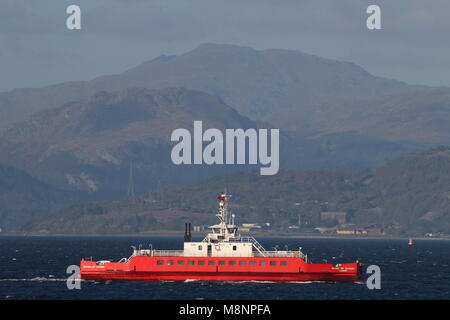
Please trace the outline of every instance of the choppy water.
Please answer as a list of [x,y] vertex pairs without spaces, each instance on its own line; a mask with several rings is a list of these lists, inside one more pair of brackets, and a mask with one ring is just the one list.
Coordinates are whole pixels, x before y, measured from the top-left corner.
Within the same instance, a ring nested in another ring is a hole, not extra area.
[[250,299],[430,299],[450,299],[450,241],[415,241],[413,246],[408,246],[406,240],[330,239],[290,239],[274,238],[258,239],[269,251],[277,244],[280,251],[286,245],[293,250],[301,246],[313,262],[327,262],[332,263],[362,261],[366,267],[370,265],[378,265],[381,269],[381,290],[369,290],[364,281],[360,283],[312,283],[232,282],[210,282],[192,281],[180,282],[94,281],[82,281],[80,290],[68,290],[66,284],[66,270],[69,265],[77,265],[82,257],[117,260],[130,255],[131,251],[130,245],[148,247],[151,242],[156,249],[182,249],[182,237],[0,237],[0,299]]

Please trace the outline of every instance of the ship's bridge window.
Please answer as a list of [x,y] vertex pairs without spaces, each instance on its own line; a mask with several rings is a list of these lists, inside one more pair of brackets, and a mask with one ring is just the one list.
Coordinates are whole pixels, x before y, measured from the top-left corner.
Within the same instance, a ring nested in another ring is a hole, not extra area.
[[163,265],[164,264],[164,260],[157,260],[157,265]]
[[178,265],[184,265],[184,260],[178,260],[177,264],[178,262]]
[[229,260],[228,265],[236,265],[236,261],[230,261]]
[[275,261],[270,261],[269,265],[270,263],[270,266],[276,266],[277,262]]
[[211,260],[209,262],[208,260],[208,265],[215,265],[215,261]]
[[261,266],[265,266],[266,265],[266,261],[260,261],[259,265]]
[[222,260],[217,263],[220,265],[225,265],[225,261],[222,261]]
[[286,266],[287,265],[287,261],[281,261],[280,264],[282,266]]
[[255,266],[256,265],[256,261],[251,261],[248,263],[252,266]]
[[169,265],[173,265],[174,263],[174,261],[172,260],[168,260],[167,263]]
[[198,260],[198,265],[205,265],[205,261],[201,260],[199,262]]
[[239,265],[244,266],[246,265],[246,261],[239,261]]
[[188,265],[194,265],[194,260],[189,260],[188,263]]

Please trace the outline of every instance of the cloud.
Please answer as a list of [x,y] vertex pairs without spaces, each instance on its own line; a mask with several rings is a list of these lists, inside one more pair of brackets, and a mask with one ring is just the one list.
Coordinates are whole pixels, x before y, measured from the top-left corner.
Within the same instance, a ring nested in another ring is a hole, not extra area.
[[[120,71],[161,54],[177,54],[185,52],[205,42],[228,43],[251,46],[258,49],[275,48],[292,49],[327,57],[358,63],[374,74],[417,82],[450,84],[450,74],[434,77],[440,66],[450,65],[450,43],[446,41],[450,27],[450,19],[446,16],[450,11],[450,1],[446,0],[228,0],[41,0],[2,0],[0,15],[0,70],[20,70],[25,64],[30,72],[26,79],[16,77],[14,81],[0,80],[0,90],[25,85],[39,86],[51,82],[86,78]],[[82,31],[70,31],[65,28],[66,7],[72,4],[78,4],[82,10]],[[366,7],[371,4],[378,4],[382,11],[382,30],[373,32],[366,29]],[[41,65],[52,65],[51,80]]]
[[55,8],[60,6],[61,3],[55,6],[48,5],[48,1],[7,0],[2,0],[0,7],[0,34],[9,36],[16,35],[33,35],[52,34],[60,30],[65,25],[60,23],[61,19],[56,16]]
[[409,32],[413,31],[418,32],[426,31],[447,32],[450,30],[450,20],[448,16],[450,12],[450,1],[446,0],[431,0],[427,1],[417,0],[411,0],[389,1],[385,0],[382,3],[388,18],[386,22],[388,27]]

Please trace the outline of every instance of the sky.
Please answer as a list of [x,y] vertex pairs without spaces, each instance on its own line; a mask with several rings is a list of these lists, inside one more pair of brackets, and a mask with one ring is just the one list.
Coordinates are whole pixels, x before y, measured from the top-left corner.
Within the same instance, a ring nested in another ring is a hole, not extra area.
[[[260,50],[272,48],[297,50],[324,57],[358,64],[372,74],[416,84],[450,87],[450,0],[444,0],[214,0],[1,0],[0,5],[0,91],[8,91],[15,88],[38,87],[67,81],[88,80],[102,75],[119,73],[163,54],[176,55],[192,50],[202,43],[220,43],[247,46]],[[81,7],[81,30],[68,30],[66,26],[66,8],[73,3]],[[381,30],[369,30],[366,26],[366,8],[373,3],[381,8]]]

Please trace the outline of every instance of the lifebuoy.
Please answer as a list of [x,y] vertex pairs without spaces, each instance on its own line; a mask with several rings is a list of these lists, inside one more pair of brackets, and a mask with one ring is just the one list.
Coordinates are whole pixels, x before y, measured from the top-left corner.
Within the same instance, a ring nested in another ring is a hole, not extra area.
[[218,251],[220,251],[221,250],[220,245],[221,244],[215,244],[214,247],[215,245],[215,250]]

